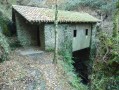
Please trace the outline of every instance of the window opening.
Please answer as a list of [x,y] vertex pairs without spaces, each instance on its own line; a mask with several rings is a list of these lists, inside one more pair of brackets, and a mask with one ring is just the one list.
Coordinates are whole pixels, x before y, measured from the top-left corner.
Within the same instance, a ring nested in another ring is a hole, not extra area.
[[74,30],[74,35],[72,36],[76,37],[77,35],[77,30]]
[[88,33],[88,29],[85,30],[85,34],[87,37]]

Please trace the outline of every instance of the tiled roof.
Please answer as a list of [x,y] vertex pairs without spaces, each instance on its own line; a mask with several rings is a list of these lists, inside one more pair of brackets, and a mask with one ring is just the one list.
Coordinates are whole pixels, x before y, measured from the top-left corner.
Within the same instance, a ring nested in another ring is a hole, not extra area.
[[[42,8],[35,7],[25,6],[13,5],[13,8],[26,19],[30,22],[53,22],[55,19],[55,11],[54,9]],[[58,13],[58,21],[61,22],[96,22],[101,21],[96,18],[92,16],[87,13],[81,13],[83,12],[79,13],[80,12],[67,11],[59,10]]]

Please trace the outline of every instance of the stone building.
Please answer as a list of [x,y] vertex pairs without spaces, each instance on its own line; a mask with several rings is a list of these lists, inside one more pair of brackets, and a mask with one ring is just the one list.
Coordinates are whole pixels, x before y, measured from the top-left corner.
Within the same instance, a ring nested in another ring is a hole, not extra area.
[[[12,12],[13,20],[16,26],[17,33],[18,37],[18,39],[23,46],[38,46],[42,49],[45,50],[49,50],[54,49],[55,38],[54,29],[55,11],[56,10],[46,8],[42,8],[26,6],[13,5]],[[100,21],[96,18],[86,13],[80,12],[67,11],[59,10],[58,13],[58,44],[59,46],[57,47],[62,48],[64,44],[64,43],[68,43],[68,44],[72,49],[72,51],[75,51],[90,47],[90,43],[92,34],[92,32],[97,22],[99,22]]]

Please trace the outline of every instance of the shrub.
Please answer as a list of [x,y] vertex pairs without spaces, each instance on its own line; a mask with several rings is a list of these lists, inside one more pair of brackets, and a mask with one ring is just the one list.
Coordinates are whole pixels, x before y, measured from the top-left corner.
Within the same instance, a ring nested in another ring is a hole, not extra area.
[[[62,65],[67,76],[67,79],[71,85],[72,86],[74,87],[74,90],[88,90],[88,87],[82,84],[80,76],[79,78],[78,76],[75,72],[74,66],[73,65],[73,61],[70,53],[66,51],[64,52],[62,52],[63,60],[61,63],[61,65]],[[60,52],[60,54],[61,54],[61,53]]]
[[0,25],[2,29],[2,33],[7,36],[11,36],[11,33],[8,27],[8,24],[9,20],[5,17],[2,15],[0,17]]
[[67,78],[69,82],[74,88],[74,90],[88,90],[88,87],[82,84],[80,76],[79,78],[78,76],[75,72],[74,66],[73,65],[74,61],[72,59],[72,54],[71,56],[72,52],[71,49],[72,51],[71,47],[72,48],[70,44],[71,44],[71,41],[68,39],[67,38],[69,37],[65,36],[65,41],[66,42],[62,43],[62,49],[60,53],[60,54],[63,58],[63,59],[62,63],[61,63],[67,76]]
[[23,47],[22,46],[19,41],[15,41],[11,43],[10,44],[10,48],[13,50],[19,47]]
[[119,37],[117,38],[110,36],[107,34],[103,33],[99,33],[98,35],[99,39],[99,43],[97,45],[97,51],[95,59],[94,57],[93,65],[93,69],[91,77],[91,90],[119,90],[119,70],[118,72],[119,68],[119,46],[118,48],[119,39],[118,39]]
[[3,23],[2,29],[3,29],[2,33],[6,36],[11,36],[11,32],[10,32],[6,23]]
[[0,60],[1,62],[8,59],[8,54],[9,56],[10,50],[9,45],[5,36],[0,32],[0,46],[2,49],[2,54],[0,58]]

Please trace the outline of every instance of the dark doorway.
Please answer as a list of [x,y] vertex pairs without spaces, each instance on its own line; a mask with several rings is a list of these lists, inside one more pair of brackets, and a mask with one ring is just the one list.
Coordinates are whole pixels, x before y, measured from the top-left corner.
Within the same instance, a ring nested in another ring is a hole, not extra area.
[[40,39],[40,34],[39,25],[37,28],[37,45],[40,46],[41,46]]
[[85,48],[87,49],[83,49],[78,51],[73,52],[73,56],[74,64],[73,64],[75,68],[76,72],[78,75],[78,76],[82,78],[82,83],[87,84],[88,84],[89,81],[88,76],[88,63],[89,65],[88,61],[89,63],[90,48]]

